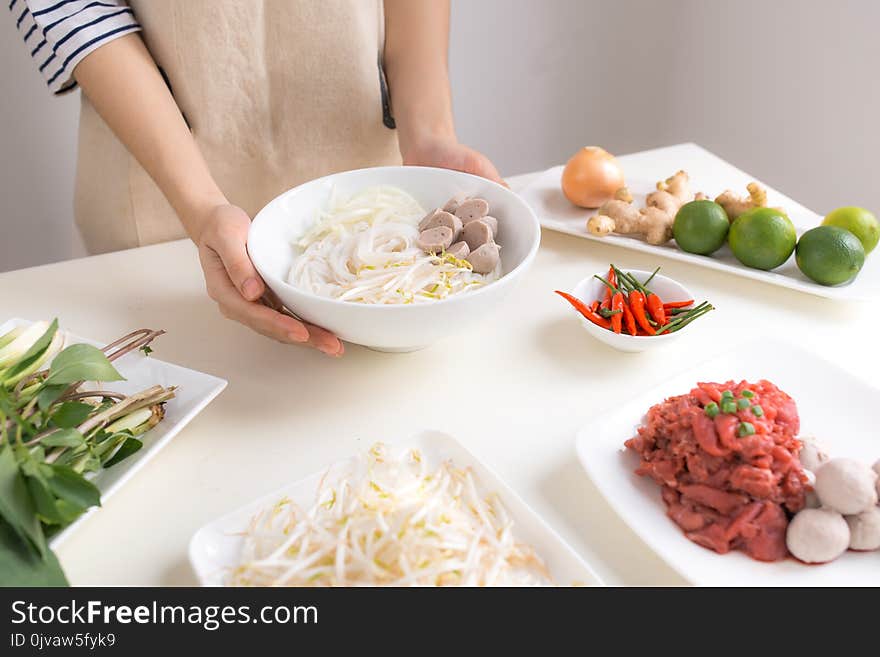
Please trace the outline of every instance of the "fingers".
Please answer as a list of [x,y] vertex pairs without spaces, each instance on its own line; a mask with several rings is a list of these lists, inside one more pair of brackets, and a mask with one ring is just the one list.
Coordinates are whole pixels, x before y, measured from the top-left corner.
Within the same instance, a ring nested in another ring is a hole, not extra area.
[[271,300],[268,304],[246,300],[240,293],[227,274],[227,269],[217,253],[203,246],[199,251],[209,296],[217,303],[223,315],[244,325],[265,336],[286,344],[307,344],[330,356],[341,356],[344,352],[344,345],[333,334],[319,327],[304,323],[271,307]]
[[501,177],[495,166],[487,156],[468,148],[465,158],[465,171],[491,180],[505,186],[509,186]]
[[344,345],[337,337],[325,329],[306,323],[305,325],[309,334],[309,344],[325,354],[338,357],[344,355]]
[[218,303],[222,314],[241,323],[266,336],[285,343],[306,343],[309,339],[309,332],[302,322],[274,310],[260,303],[244,299],[228,276],[227,271],[218,254],[204,247],[199,250],[209,296]]

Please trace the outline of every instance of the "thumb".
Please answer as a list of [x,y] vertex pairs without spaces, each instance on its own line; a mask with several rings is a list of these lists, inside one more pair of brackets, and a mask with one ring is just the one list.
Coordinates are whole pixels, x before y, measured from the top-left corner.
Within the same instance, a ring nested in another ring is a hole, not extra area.
[[243,298],[249,301],[256,301],[265,293],[265,285],[251,261],[247,252],[247,222],[240,225],[232,224],[220,224],[212,240],[207,243],[216,252],[223,264],[230,279]]

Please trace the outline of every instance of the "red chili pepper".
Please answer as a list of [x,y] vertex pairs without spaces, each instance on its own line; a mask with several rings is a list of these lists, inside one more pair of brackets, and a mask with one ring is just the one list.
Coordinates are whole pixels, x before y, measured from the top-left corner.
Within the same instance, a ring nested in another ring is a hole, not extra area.
[[638,328],[633,314],[628,304],[624,300],[623,307],[623,316],[625,325],[628,333],[632,336],[636,336],[638,333]]
[[579,299],[567,293],[557,290],[554,292],[565,299],[586,318],[595,324],[606,329],[611,329],[611,322],[594,312]]
[[611,304],[611,310],[614,311],[619,310],[619,313],[612,315],[611,320],[611,328],[615,333],[620,334],[622,330],[623,315],[624,301],[622,292],[618,292],[613,293]]
[[659,296],[653,293],[647,294],[647,307],[652,317],[658,324],[662,326],[668,323],[665,310],[664,311],[663,303]]
[[629,304],[635,319],[640,327],[649,335],[655,335],[656,332],[650,323],[645,313],[645,306],[646,302],[644,293],[637,289],[635,289],[629,292]]
[[690,300],[671,302],[666,302],[662,304],[665,310],[676,308],[684,308],[694,304],[694,300]]
[[[613,266],[609,268],[607,276],[607,281],[612,287],[617,287],[617,280],[615,271]],[[606,286],[604,300],[608,302],[610,307],[613,293],[611,287]]]
[[596,313],[598,310],[600,306],[600,301],[596,300],[592,302],[592,303],[589,307],[592,312]]

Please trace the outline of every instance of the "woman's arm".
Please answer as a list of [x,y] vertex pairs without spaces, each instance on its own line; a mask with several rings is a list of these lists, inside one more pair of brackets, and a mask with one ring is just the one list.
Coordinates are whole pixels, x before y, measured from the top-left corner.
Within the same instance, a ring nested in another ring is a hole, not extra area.
[[309,343],[329,355],[341,355],[343,347],[338,339],[322,329],[305,324],[271,309],[259,301],[268,290],[247,255],[246,242],[250,219],[244,211],[230,204],[215,182],[199,149],[151,56],[136,33],[115,40],[92,52],[75,67],[73,76],[99,114],[153,179],[169,201],[198,249],[209,295],[217,302],[222,313],[269,337],[288,343]]
[[448,72],[449,0],[385,0],[386,39],[385,44],[385,68],[399,135],[401,153],[405,164],[419,164],[461,170],[501,182],[500,176],[492,163],[484,155],[459,143],[455,133]]

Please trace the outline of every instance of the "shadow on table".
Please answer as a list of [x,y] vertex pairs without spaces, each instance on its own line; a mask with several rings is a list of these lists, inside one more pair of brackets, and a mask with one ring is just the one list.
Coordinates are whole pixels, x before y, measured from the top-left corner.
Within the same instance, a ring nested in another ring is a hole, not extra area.
[[652,586],[669,586],[686,585],[685,581],[658,557],[650,549],[616,514],[580,466],[573,451],[568,459],[561,461],[544,476],[539,484],[540,494],[554,507],[564,524],[564,534],[570,537],[576,535],[573,546],[597,571],[600,577],[611,571],[611,576],[607,578],[609,584]]

